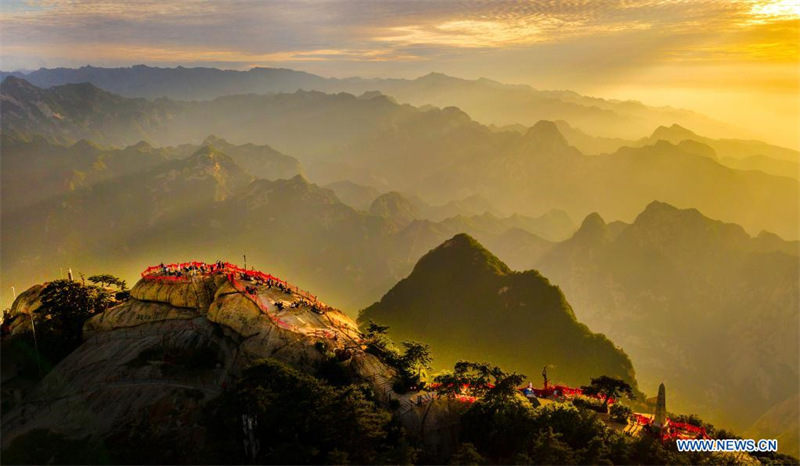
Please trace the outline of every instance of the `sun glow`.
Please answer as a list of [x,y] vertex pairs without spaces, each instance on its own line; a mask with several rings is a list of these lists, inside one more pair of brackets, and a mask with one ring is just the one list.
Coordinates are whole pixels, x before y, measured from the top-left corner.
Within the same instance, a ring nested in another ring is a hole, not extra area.
[[772,1],[760,1],[753,5],[749,13],[757,18],[787,20],[800,19],[800,0],[774,0]]

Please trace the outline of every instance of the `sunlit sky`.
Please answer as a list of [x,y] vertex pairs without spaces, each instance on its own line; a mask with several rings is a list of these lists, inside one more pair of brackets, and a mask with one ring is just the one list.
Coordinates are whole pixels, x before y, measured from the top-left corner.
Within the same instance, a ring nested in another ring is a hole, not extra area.
[[678,0],[460,1],[369,1],[141,0],[124,2],[105,0],[3,0],[0,7],[0,68],[7,70],[65,66],[124,66],[142,63],[155,66],[210,66],[243,70],[255,66],[289,67],[328,76],[415,77],[436,71],[467,78],[486,77],[504,82],[528,84],[538,89],[570,89],[593,96],[640,100],[646,103],[690,108],[734,124],[769,141],[796,148],[800,140],[800,0]]

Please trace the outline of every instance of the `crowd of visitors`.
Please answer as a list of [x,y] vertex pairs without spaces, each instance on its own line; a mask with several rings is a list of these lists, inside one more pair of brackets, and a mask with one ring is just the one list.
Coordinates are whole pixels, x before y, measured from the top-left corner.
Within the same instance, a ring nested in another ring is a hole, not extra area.
[[181,279],[212,274],[224,274],[230,279],[249,282],[253,285],[247,285],[247,292],[252,294],[258,291],[256,286],[264,286],[270,289],[274,287],[287,294],[295,293],[301,296],[304,303],[310,303],[319,309],[323,308],[314,296],[271,275],[259,271],[244,269],[229,263],[217,260],[213,265],[202,262],[192,262],[177,264],[161,264],[157,266],[150,267],[142,273],[142,278],[155,278]]

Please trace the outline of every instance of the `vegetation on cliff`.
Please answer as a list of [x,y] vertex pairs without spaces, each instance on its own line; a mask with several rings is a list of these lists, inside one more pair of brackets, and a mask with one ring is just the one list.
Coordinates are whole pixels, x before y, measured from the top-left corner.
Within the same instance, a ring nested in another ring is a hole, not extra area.
[[546,365],[556,365],[560,381],[576,385],[603,374],[619,377],[636,388],[633,366],[627,355],[603,335],[594,333],[577,320],[563,293],[537,271],[515,272],[470,236],[458,234],[421,258],[410,275],[395,286],[378,302],[362,311],[360,318],[363,326],[370,320],[391,327],[390,336],[396,339],[412,339],[428,342],[436,362],[433,367],[440,370],[464,358],[475,360],[491,359],[495,363],[513,369],[536,374]]

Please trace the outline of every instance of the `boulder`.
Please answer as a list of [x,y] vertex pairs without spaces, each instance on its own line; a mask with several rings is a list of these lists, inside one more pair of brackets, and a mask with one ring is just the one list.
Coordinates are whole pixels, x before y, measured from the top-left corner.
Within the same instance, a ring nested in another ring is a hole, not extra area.
[[30,331],[31,329],[31,320],[29,316],[41,306],[40,296],[47,283],[32,286],[16,297],[10,309],[11,322],[10,327],[10,334],[14,335]]

